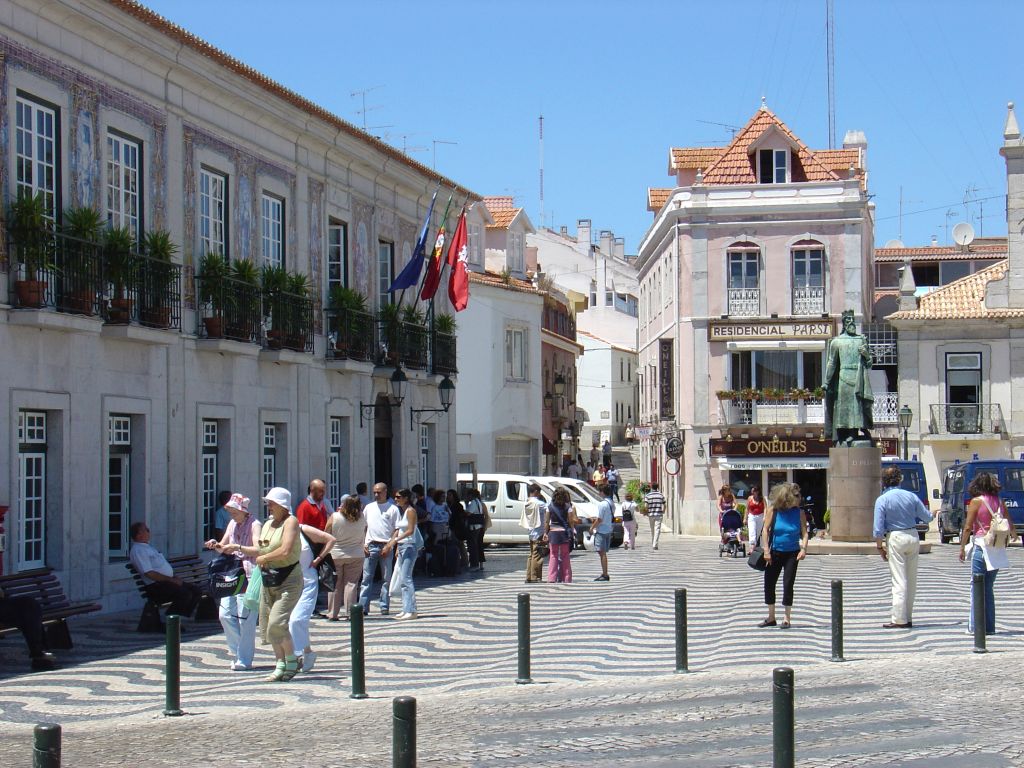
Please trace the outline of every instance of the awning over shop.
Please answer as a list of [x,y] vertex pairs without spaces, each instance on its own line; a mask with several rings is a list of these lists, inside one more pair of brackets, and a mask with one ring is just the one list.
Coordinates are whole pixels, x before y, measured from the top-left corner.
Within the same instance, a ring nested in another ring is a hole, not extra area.
[[718,459],[718,466],[724,469],[750,470],[793,469],[827,469],[829,465],[828,457],[819,458],[782,458],[774,459],[762,458],[752,459],[736,458]]

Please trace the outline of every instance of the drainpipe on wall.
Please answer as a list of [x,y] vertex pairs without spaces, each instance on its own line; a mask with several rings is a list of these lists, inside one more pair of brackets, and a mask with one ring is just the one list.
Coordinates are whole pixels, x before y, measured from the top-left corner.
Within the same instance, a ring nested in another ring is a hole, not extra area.
[[0,575],[3,575],[3,558],[6,548],[6,537],[4,525],[4,519],[9,507],[5,505],[0,505]]

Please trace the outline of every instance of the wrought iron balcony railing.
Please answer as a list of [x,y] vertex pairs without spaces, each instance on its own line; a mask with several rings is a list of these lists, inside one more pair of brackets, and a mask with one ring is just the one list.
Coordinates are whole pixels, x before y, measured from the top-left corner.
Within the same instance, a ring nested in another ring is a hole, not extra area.
[[285,349],[301,352],[313,352],[313,302],[308,297],[283,291],[262,292],[264,322],[262,326],[264,330],[263,340],[264,346],[274,350]]
[[756,316],[760,314],[760,290],[757,288],[730,288],[728,292],[728,314],[731,316],[739,316],[743,317]]
[[430,370],[434,373],[448,375],[457,373],[456,351],[457,353],[456,339],[455,335],[442,333],[436,331],[431,334],[432,345],[431,350]]
[[930,418],[929,429],[932,434],[994,434],[1006,431],[1000,404],[992,403],[981,404],[934,404],[930,406]]
[[753,399],[749,398],[735,398],[719,401],[722,423],[729,425],[824,425],[824,407],[822,398],[809,397],[804,398]]
[[820,286],[798,286],[793,288],[792,303],[792,310],[794,315],[819,315],[825,312],[824,288]]
[[325,315],[327,342],[326,358],[338,360],[346,359],[371,362],[375,360],[378,348],[377,337],[377,324],[372,314],[356,310],[347,310],[327,309]]
[[898,412],[899,408],[898,393],[874,393],[874,398],[872,410],[873,419],[875,426],[897,424],[898,422]]
[[401,361],[405,366],[411,369],[426,369],[428,364],[429,336],[428,329],[424,326],[407,322],[401,322],[399,337],[399,353]]
[[248,343],[260,343],[262,339],[262,292],[260,286],[226,277],[219,277],[205,282],[201,275],[197,278],[201,320],[198,330],[199,336],[210,339],[226,339]]

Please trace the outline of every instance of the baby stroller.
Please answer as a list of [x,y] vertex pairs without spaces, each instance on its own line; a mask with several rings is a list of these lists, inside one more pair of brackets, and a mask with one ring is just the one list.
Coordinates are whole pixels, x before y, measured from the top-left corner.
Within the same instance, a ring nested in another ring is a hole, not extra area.
[[735,557],[746,557],[746,544],[741,540],[742,516],[736,509],[730,508],[723,511],[720,515],[719,521],[721,536],[719,547],[719,558],[726,554]]

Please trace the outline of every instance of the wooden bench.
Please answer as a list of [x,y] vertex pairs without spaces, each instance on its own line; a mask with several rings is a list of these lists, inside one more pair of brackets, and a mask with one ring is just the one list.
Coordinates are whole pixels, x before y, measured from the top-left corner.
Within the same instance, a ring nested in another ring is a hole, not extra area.
[[[183,582],[194,584],[202,590],[203,594],[196,611],[196,620],[213,620],[217,618],[217,606],[208,592],[208,567],[199,555],[186,555],[168,558],[168,562],[173,568],[175,577],[181,578]],[[140,594],[146,602],[137,628],[138,632],[161,632],[160,608],[170,602],[158,604],[150,598],[146,591],[146,581],[130,561],[124,564],[131,574]]]
[[[72,603],[64,593],[61,583],[51,568],[41,568],[4,576],[0,576],[0,588],[7,597],[31,597],[39,603],[42,610],[42,617],[48,644],[53,649],[69,649],[73,647],[67,621],[68,617],[99,611],[102,605],[86,602]],[[0,635],[16,631],[16,628],[0,624]]]

